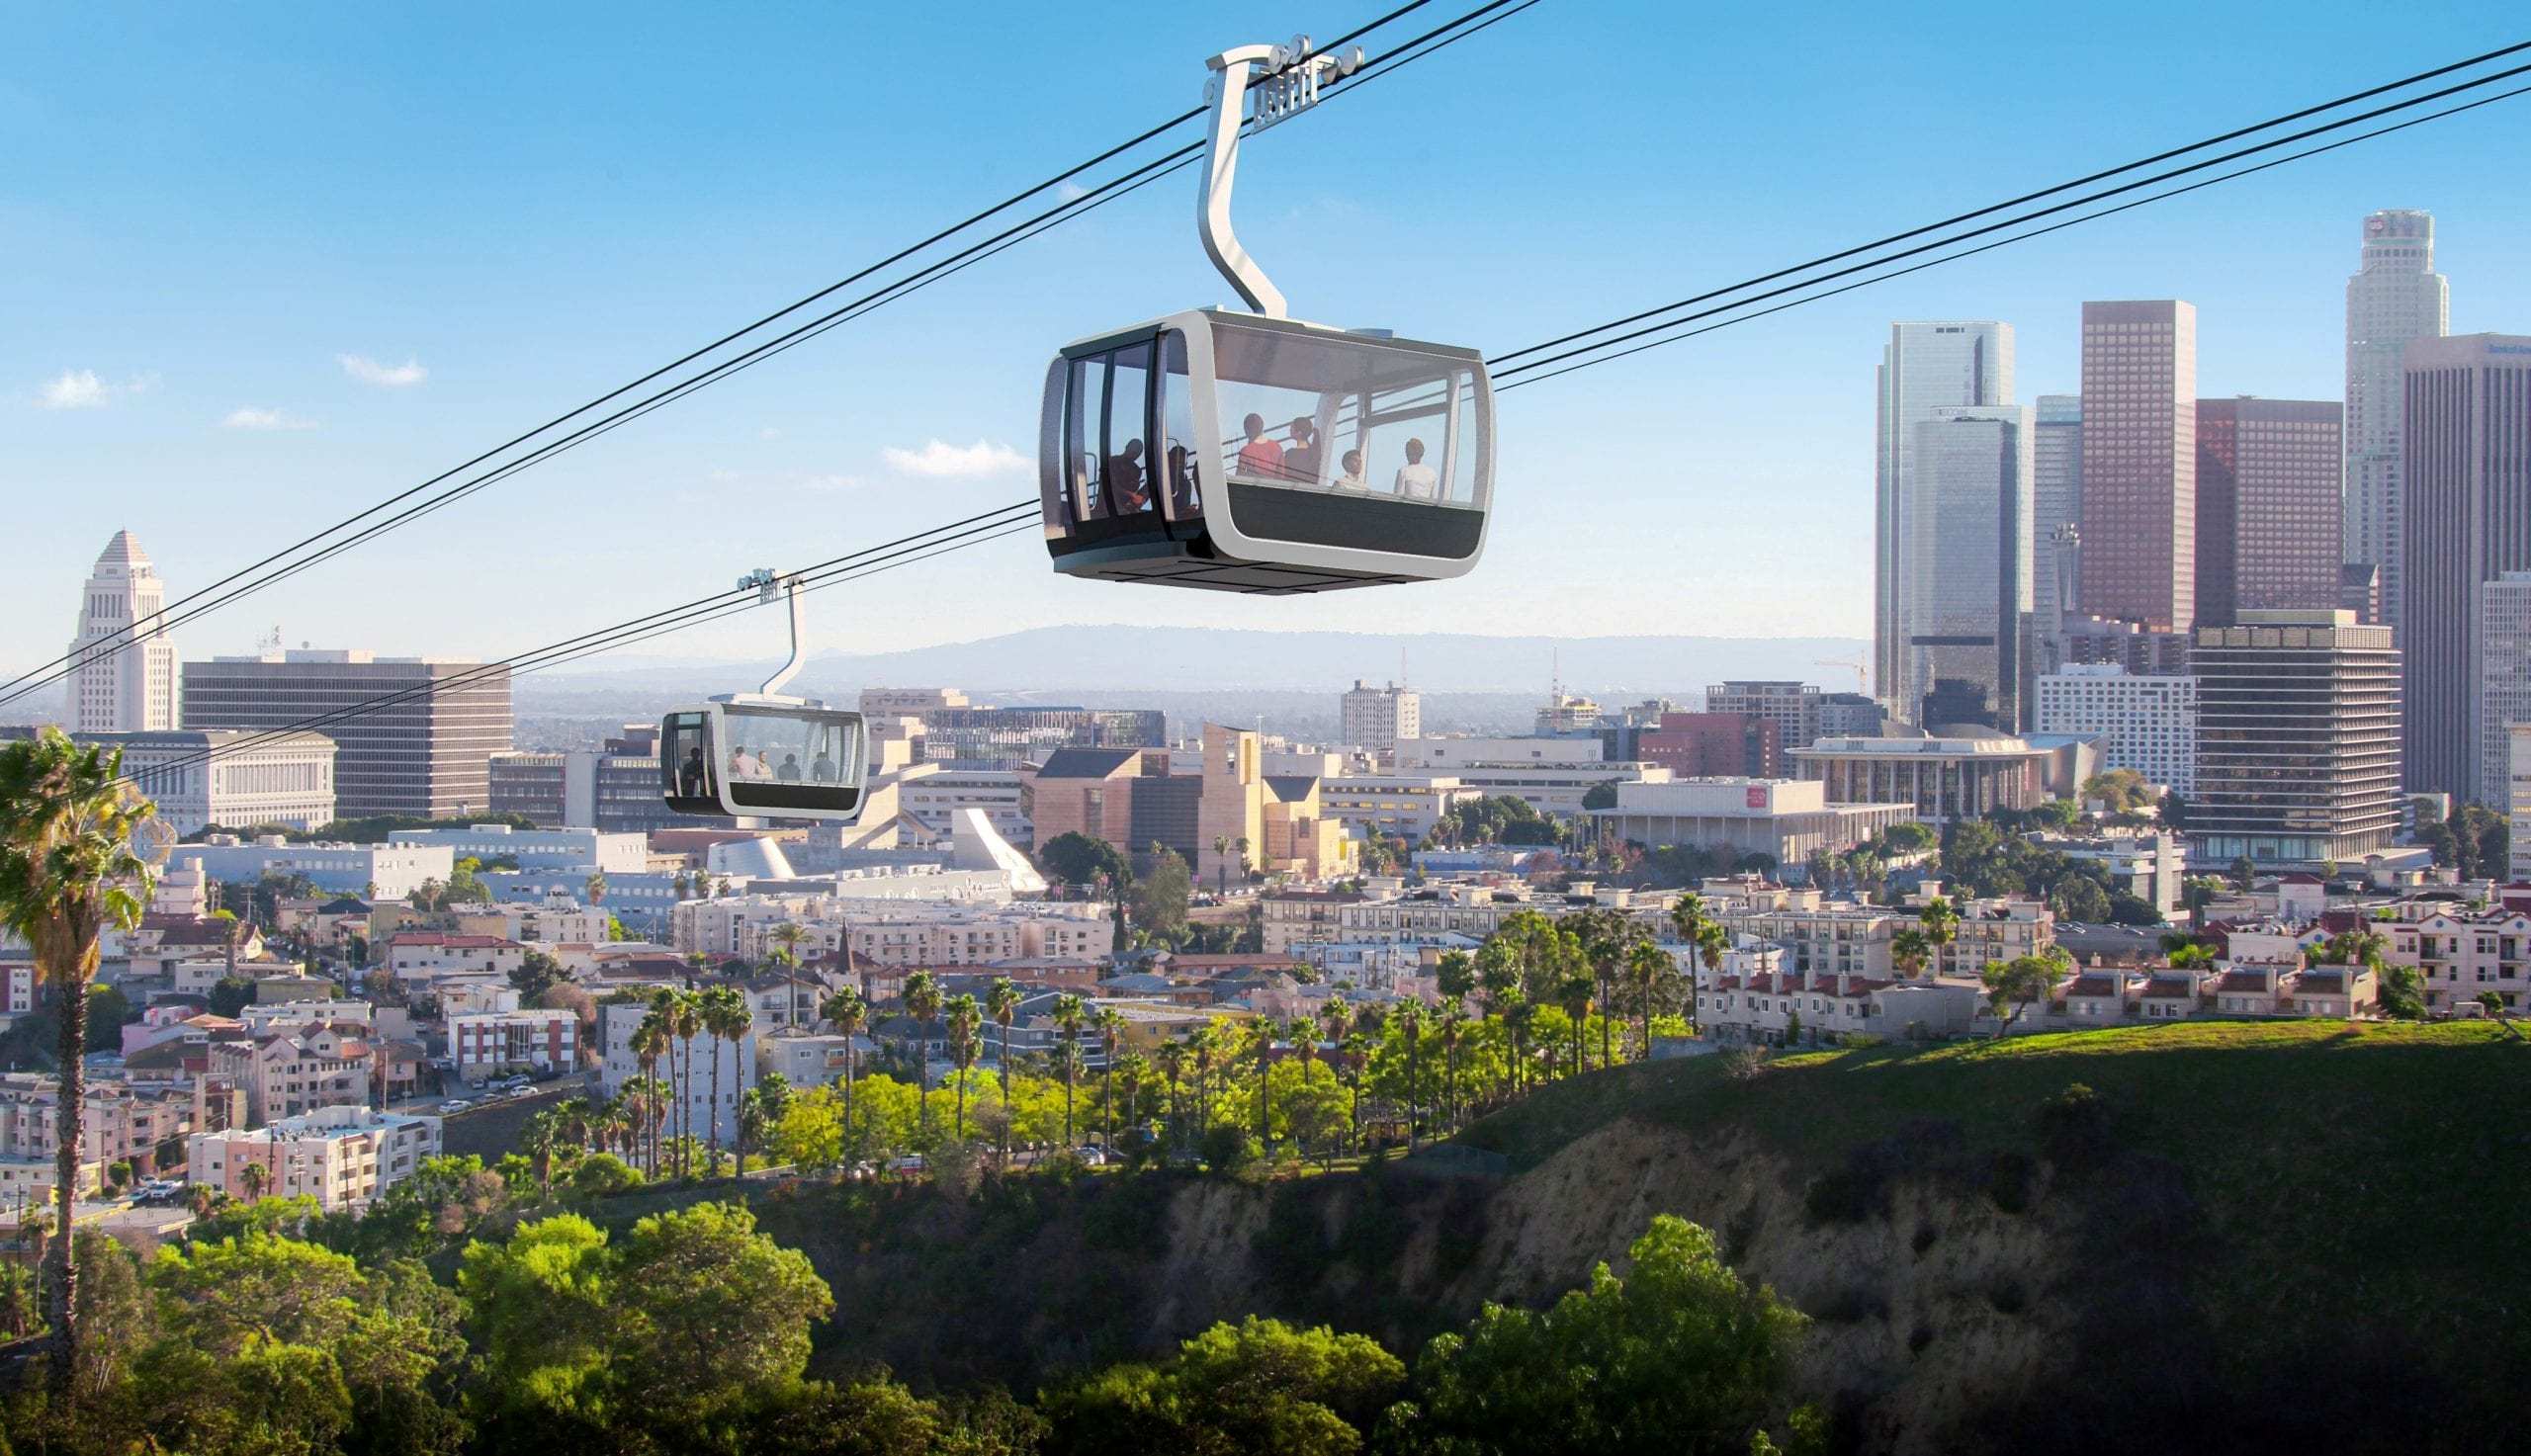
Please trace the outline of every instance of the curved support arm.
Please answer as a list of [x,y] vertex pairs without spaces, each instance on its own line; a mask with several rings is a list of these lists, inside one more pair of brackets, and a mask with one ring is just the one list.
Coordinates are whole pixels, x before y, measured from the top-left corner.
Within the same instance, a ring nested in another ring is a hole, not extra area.
[[[806,648],[798,577],[782,578],[779,587],[786,599],[788,609],[791,644],[791,653],[787,661],[768,678],[757,691],[762,696],[776,696],[804,668],[806,657]],[[761,600],[769,600],[776,585],[768,581],[761,588]]]
[[1237,46],[1206,61],[1216,75],[1211,87],[1214,101],[1210,139],[1199,197],[1199,233],[1209,259],[1253,311],[1268,318],[1289,317],[1285,299],[1236,239],[1230,214],[1240,133],[1252,64],[1269,64],[1278,47],[1264,45]]

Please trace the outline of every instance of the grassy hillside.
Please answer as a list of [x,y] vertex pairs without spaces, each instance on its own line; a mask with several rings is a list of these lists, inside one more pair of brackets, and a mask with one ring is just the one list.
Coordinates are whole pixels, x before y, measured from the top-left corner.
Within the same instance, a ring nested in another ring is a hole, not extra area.
[[[2531,1365],[2531,1272],[2518,1251],[2522,1215],[2531,1205],[2531,1048],[2485,1024],[2379,1025],[2315,1022],[2192,1024],[2048,1035],[1924,1050],[1883,1049],[1788,1057],[1737,1079],[1719,1057],[1662,1064],[1558,1085],[1470,1129],[1463,1139],[1529,1170],[1626,1118],[1702,1139],[1731,1138],[1779,1160],[1813,1225],[1870,1216],[1890,1183],[1916,1178],[1981,1185],[2008,1208],[2035,1196],[2070,1240],[2054,1292],[2074,1318],[2073,1341],[2110,1370],[2158,1350],[2140,1369],[2233,1392],[2292,1390],[2315,1412],[2362,1406],[2348,1417],[2393,1423],[2403,1407],[2428,1425],[2444,1411],[2480,1406]],[[2097,1117],[2051,1119],[2043,1109],[2074,1082],[2095,1089]]]

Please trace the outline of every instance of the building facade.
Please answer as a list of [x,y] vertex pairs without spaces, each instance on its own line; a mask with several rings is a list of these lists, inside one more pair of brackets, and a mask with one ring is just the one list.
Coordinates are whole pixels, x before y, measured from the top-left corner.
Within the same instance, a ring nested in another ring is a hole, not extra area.
[[492,1077],[521,1072],[569,1071],[577,1068],[579,1027],[576,1014],[568,1010],[512,1009],[453,1015],[448,1018],[449,1052],[457,1076],[470,1084]]
[[2401,475],[2403,535],[2398,615],[2403,662],[2404,745],[2407,788],[2467,798],[2483,785],[2480,676],[2483,668],[2481,587],[2508,571],[2531,569],[2531,336],[2477,334],[2413,341],[2405,353]]
[[520,814],[543,828],[593,828],[608,832],[643,833],[669,827],[691,827],[708,820],[669,813],[663,802],[655,724],[628,724],[598,751],[495,753],[488,758],[489,812],[497,815]]
[[223,835],[202,845],[181,845],[171,854],[170,865],[197,869],[216,884],[251,883],[269,875],[303,875],[325,894],[402,899],[428,881],[446,882],[453,872],[453,856],[445,847],[289,842],[278,835],[264,835],[247,842]]
[[512,714],[509,668],[442,660],[379,657],[367,650],[290,650],[186,664],[182,718],[185,728],[296,729],[303,722],[351,710],[322,728],[337,744],[335,779],[337,814],[346,818],[389,814],[457,818],[489,811],[488,758],[511,748]]
[[1377,690],[1357,679],[1353,688],[1341,696],[1342,742],[1382,755],[1393,754],[1398,741],[1422,736],[1420,694],[1392,682]]
[[214,826],[237,828],[273,826],[309,831],[335,818],[333,741],[321,733],[251,734],[237,730],[170,730],[139,732],[79,732],[76,741],[121,749],[123,771],[156,806],[156,817],[184,836]]
[[2006,405],[2013,400],[2014,343],[2012,326],[1992,320],[1938,320],[1894,322],[1876,374],[1875,693],[1901,711],[1905,640],[1916,631],[1907,595],[1919,579],[1910,560],[1911,545],[1925,538],[1916,518],[1915,469],[1916,427],[1946,408]]
[[2196,597],[2199,623],[2229,624],[2240,610],[2334,610],[2339,604],[2342,570],[2342,407],[2338,402],[2238,397],[2197,400]]
[[1682,845],[1738,858],[1763,854],[1779,865],[1803,864],[1814,852],[1843,853],[1894,824],[1915,819],[1912,804],[1829,804],[1822,782],[1726,776],[1617,785],[1615,806],[1589,814],[1600,833],[1652,848]]
[[2083,612],[2162,632],[2185,633],[2195,625],[2196,453],[2196,315],[2193,305],[2177,300],[2085,302],[2082,309],[2082,490],[2080,599]]
[[176,649],[163,625],[164,585],[131,532],[119,530],[98,558],[86,582],[68,658],[68,720],[73,729],[91,732],[163,731],[177,728],[179,675]]
[[2382,619],[2396,626],[2400,620],[2405,524],[2403,422],[2405,352],[2411,341],[2443,337],[2448,331],[2448,283],[2433,269],[2434,219],[2429,212],[2388,209],[2368,214],[2362,223],[2361,264],[2346,286],[2343,554],[2346,561],[2379,567]]
[[[1795,681],[1772,680],[1728,680],[1705,688],[1704,712],[1713,715],[1732,715],[1773,723],[1779,750],[1805,745],[1826,732],[1839,731],[1825,725],[1824,717],[1836,704],[1816,685]],[[1875,700],[1861,694],[1832,695],[1834,700],[1876,705]],[[1878,730],[1876,719],[1870,732]]]
[[2163,785],[2185,796],[2195,793],[2197,745],[2197,695],[2195,678],[2182,674],[2135,675],[2119,664],[2071,664],[2036,679],[2035,732],[2082,734],[2104,739],[2103,763],[2111,769],[2133,769],[2150,783]]
[[2033,610],[2033,431],[2027,406],[1935,408],[1914,427],[1906,549],[1897,605],[1907,626],[1900,651],[1898,692],[1885,693],[1908,721],[1930,728],[1971,724],[2013,731],[2022,728],[2023,632]]
[[2241,625],[2199,628],[2195,650],[2198,703],[2198,789],[2186,818],[2191,853],[2200,863],[2228,863],[2241,856],[2266,866],[2355,861],[2389,844],[2400,826],[2400,656],[2391,627],[2358,625],[2347,612],[2244,612]]
[[2479,782],[2473,796],[2478,804],[2508,813],[2514,800],[2514,729],[2531,722],[2531,571],[2507,571],[2481,585],[2480,667],[2477,716]]
[[1783,773],[1782,741],[1778,722],[1741,713],[1664,713],[1657,728],[1638,733],[1636,751],[1641,759],[1668,769],[1675,778],[1733,776],[1774,779]]
[[2051,751],[2007,735],[1971,737],[1824,739],[1790,754],[1802,779],[1823,782],[1829,804],[1903,804],[1913,806],[1917,817],[1936,824],[1983,816],[1998,809],[2028,810],[2048,799],[2044,768]]
[[441,1150],[441,1119],[343,1105],[281,1120],[266,1128],[195,1134],[188,1142],[188,1181],[244,1202],[257,1197],[312,1197],[321,1211],[356,1211],[368,1207]]
[[2082,491],[2082,396],[2045,393],[2036,398],[2033,433],[2033,511],[2031,531],[2035,570],[2033,593],[2041,631],[2051,630],[2057,618],[2079,613],[2078,570]]

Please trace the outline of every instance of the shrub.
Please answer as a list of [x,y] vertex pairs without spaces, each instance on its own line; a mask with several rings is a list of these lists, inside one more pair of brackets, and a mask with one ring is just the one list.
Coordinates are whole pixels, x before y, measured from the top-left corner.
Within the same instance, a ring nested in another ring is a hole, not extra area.
[[1243,1129],[1227,1124],[1218,1124],[1206,1132],[1198,1146],[1198,1153],[1210,1170],[1224,1176],[1234,1175],[1250,1167],[1260,1156],[1256,1142]]

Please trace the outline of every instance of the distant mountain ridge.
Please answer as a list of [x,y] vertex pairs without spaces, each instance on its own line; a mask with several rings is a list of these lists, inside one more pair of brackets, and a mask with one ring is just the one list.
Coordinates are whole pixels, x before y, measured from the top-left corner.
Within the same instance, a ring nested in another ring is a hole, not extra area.
[[[1848,665],[1866,654],[1861,639],[1830,637],[1751,639],[1687,636],[1562,638],[1419,633],[1394,635],[1092,625],[1031,629],[982,640],[879,653],[824,653],[813,656],[794,687],[838,701],[866,686],[950,686],[978,695],[1109,693],[1142,689],[1339,692],[1356,678],[1382,684],[1403,674],[1411,686],[1434,692],[1546,694],[1551,683],[1610,701],[1627,694],[1682,696],[1726,679],[1800,679],[1845,692],[1857,685]],[[522,679],[521,693],[557,694],[667,688],[730,690],[769,663],[697,661],[646,664]]]

